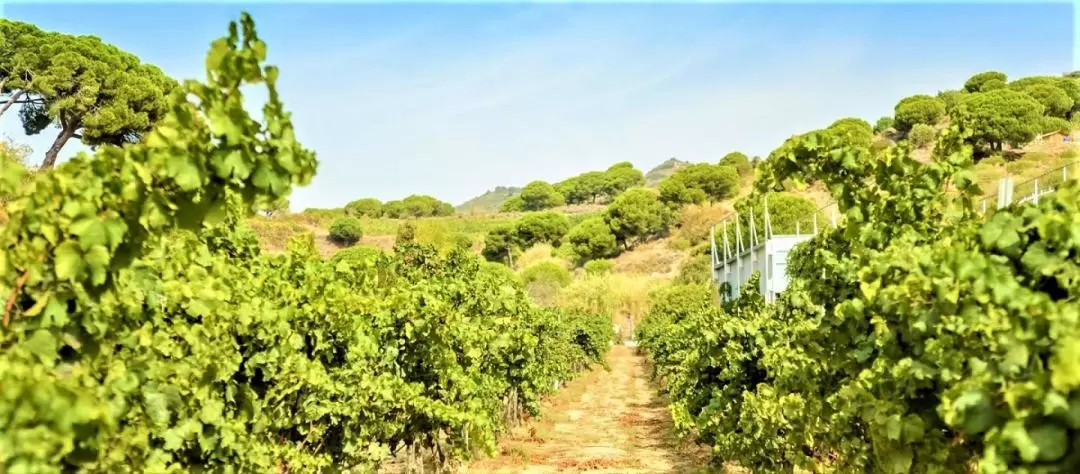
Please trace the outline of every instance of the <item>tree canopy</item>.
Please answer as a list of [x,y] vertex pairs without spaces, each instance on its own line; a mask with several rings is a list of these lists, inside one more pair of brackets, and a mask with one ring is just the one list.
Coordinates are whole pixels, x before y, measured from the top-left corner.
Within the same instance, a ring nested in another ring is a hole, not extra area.
[[666,229],[672,216],[667,207],[661,202],[653,191],[641,187],[630,189],[619,195],[608,207],[604,213],[604,219],[617,241],[626,246],[630,246],[636,241],[658,233]]
[[945,102],[938,98],[923,94],[919,94],[902,99],[895,107],[894,119],[897,130],[905,133],[918,123],[929,125],[936,125],[945,115]]
[[552,208],[564,205],[566,203],[564,196],[557,191],[554,186],[544,181],[538,181],[531,182],[525,186],[519,195],[522,210],[529,211],[534,211]]
[[61,130],[46,153],[41,167],[48,168],[53,166],[62,148],[72,138],[77,138],[90,147],[138,142],[165,113],[168,106],[168,97],[179,85],[155,66],[141,63],[138,58],[92,36],[75,36],[41,31],[31,26],[7,20],[0,20],[3,33],[15,35],[0,48],[0,68],[4,68],[2,92],[7,96],[0,114],[16,103],[21,103],[20,116],[25,132],[30,135],[41,133],[51,124]]
[[393,218],[422,217],[430,217],[449,216],[454,214],[454,209],[452,205],[427,195],[411,195],[399,201],[389,201],[382,205],[382,216]]
[[997,81],[1003,84],[1007,81],[1007,77],[1004,73],[996,71],[985,71],[972,76],[964,83],[964,90],[971,93],[979,92],[983,92],[987,83]]
[[718,201],[729,197],[737,192],[740,181],[739,174],[734,167],[728,166],[699,163],[682,167],[660,184],[660,199],[665,203],[679,205],[707,201]]
[[749,157],[741,152],[736,151],[726,154],[718,163],[723,166],[730,166],[735,168],[740,176],[747,176],[753,173],[753,165]]
[[1010,89],[998,89],[988,92],[972,94],[966,98],[962,104],[963,113],[962,118],[963,126],[972,132],[970,140],[978,147],[1001,151],[1003,144],[1017,146],[1030,141],[1039,131],[1039,122],[1044,110],[1044,106],[1027,94]]
[[348,203],[344,209],[346,214],[352,216],[375,217],[381,217],[383,210],[383,206],[382,202],[374,198],[361,198]]

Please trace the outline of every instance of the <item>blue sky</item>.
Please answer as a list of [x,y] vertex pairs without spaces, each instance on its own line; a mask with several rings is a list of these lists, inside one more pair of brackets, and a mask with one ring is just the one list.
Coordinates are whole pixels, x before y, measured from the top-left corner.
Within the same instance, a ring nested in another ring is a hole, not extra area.
[[[312,184],[293,193],[292,208],[333,207],[364,196],[393,200],[414,193],[427,193],[456,204],[497,185],[521,185],[533,179],[555,180],[625,160],[645,171],[671,156],[690,161],[715,161],[731,150],[764,156],[790,135],[826,125],[839,117],[856,116],[871,120],[887,114],[902,96],[959,87],[970,74],[994,68],[1015,77],[1072,70],[1073,10],[1070,4],[831,4],[623,4],[353,4],[7,4],[2,13],[8,18],[35,23],[44,29],[98,36],[180,78],[201,78],[205,49],[243,9],[251,12],[270,50],[270,61],[282,67],[281,90],[303,143],[318,153],[321,168]],[[0,132],[33,146],[38,160],[57,132],[25,138],[14,114],[4,116]],[[82,147],[69,143],[61,157],[71,156]]]

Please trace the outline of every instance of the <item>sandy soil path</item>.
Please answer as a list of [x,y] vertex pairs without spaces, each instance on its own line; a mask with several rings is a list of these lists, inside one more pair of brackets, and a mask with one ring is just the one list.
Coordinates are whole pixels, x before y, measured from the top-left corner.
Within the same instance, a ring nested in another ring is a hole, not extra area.
[[705,473],[706,455],[702,448],[681,442],[673,435],[670,416],[654,385],[649,380],[644,358],[633,348],[617,345],[608,354],[609,371],[598,367],[568,384],[543,404],[541,418],[529,421],[501,438],[497,457],[478,460],[469,465],[463,472],[480,474],[509,473],[535,474],[561,472],[619,473],[624,474],[659,473],[692,474]]

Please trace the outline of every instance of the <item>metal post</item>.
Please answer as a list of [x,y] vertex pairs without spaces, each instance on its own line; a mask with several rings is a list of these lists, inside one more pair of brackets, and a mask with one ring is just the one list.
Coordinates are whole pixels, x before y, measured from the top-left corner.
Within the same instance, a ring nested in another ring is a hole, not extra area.
[[1034,179],[1034,203],[1038,205],[1039,199],[1039,194],[1038,178]]
[[835,209],[831,209],[833,210],[830,210],[831,222],[833,228],[836,228],[837,226],[836,212]]
[[509,268],[513,270],[512,253],[511,247],[509,247],[508,245],[507,249],[507,253]]
[[817,214],[816,210],[812,216],[813,233],[815,236],[818,232]]
[[796,225],[796,236],[802,235],[801,234],[800,227],[800,223],[797,219],[795,223]]
[[765,239],[768,240],[772,236],[771,227],[771,220],[768,205],[767,196],[763,197],[764,209],[764,215],[765,235]]

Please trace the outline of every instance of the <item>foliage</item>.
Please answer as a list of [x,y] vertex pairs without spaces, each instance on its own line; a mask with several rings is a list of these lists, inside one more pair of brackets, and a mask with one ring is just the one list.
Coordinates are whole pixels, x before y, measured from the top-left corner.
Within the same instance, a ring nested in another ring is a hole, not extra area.
[[603,190],[606,196],[610,199],[614,199],[623,192],[629,189],[645,185],[645,179],[642,172],[634,168],[632,164],[628,162],[622,162],[611,166],[604,174],[604,181]]
[[27,100],[19,112],[27,135],[40,134],[48,125],[56,125],[61,131],[46,153],[41,168],[52,168],[66,141],[78,136],[84,144],[94,147],[138,142],[166,113],[170,104],[169,96],[177,87],[176,82],[166,76],[157,67],[141,63],[138,58],[92,36],[77,36],[41,31],[28,25],[0,19],[4,32],[18,32],[11,49],[4,50],[0,65],[7,64],[22,73],[3,86],[16,98]]
[[971,133],[970,142],[981,149],[1000,151],[1003,145],[1019,146],[1032,140],[1038,131],[1039,119],[1043,112],[1043,106],[1026,94],[1009,89],[999,89],[988,92],[971,95],[964,100],[958,122]]
[[672,218],[672,214],[658,198],[655,193],[645,188],[632,188],[617,197],[604,212],[603,216],[604,220],[617,241],[625,246],[630,246],[634,243],[665,231]]
[[1019,87],[1016,89],[1030,96],[1044,107],[1044,113],[1049,116],[1054,117],[1065,118],[1069,112],[1073,109],[1074,101],[1065,90],[1054,84],[1036,84],[1023,87]]
[[[442,257],[428,246],[403,245],[374,265],[343,258],[334,263],[319,258],[310,235],[293,239],[284,255],[261,255],[251,230],[237,226],[261,202],[274,202],[312,179],[317,163],[313,154],[300,146],[276,90],[277,69],[261,65],[267,51],[246,14],[225,39],[215,41],[206,60],[208,83],[187,82],[144,143],[81,155],[37,177],[11,201],[0,254],[0,292],[8,296],[0,339],[0,377],[5,382],[0,415],[7,422],[0,436],[0,469],[6,472],[330,472],[344,468],[370,472],[394,450],[415,447],[433,451],[440,460],[492,449],[510,408],[520,404],[535,414],[540,397],[590,363],[598,362],[612,337],[608,318],[535,308],[516,284],[482,268],[480,260],[461,250]],[[256,84],[268,87],[261,123],[248,116],[239,89]],[[25,171],[5,164],[0,169],[0,187],[6,193]]]
[[344,211],[347,215],[357,217],[380,217],[383,212],[383,206],[382,202],[374,198],[363,198],[349,202],[344,208]]
[[547,260],[534,264],[520,271],[519,276],[532,300],[543,306],[551,306],[555,304],[557,295],[560,289],[570,284],[572,280],[571,274],[565,267],[554,261]]
[[896,106],[894,112],[895,125],[898,130],[906,133],[916,124],[936,125],[945,115],[945,102],[938,98],[927,95],[919,94],[902,99]]
[[752,174],[753,170],[753,166],[749,158],[741,152],[735,151],[728,154],[721,158],[718,164],[721,166],[727,166],[735,168],[740,176],[748,176]]
[[590,202],[596,202],[600,196],[604,195],[606,181],[606,177],[605,173],[597,171],[591,171],[572,177],[560,182],[555,185],[556,191],[564,196],[567,204],[582,204]]
[[946,114],[951,116],[963,100],[968,94],[965,90],[945,90],[943,91],[938,91],[937,98],[941,99],[945,105]]
[[1038,133],[1046,133],[1057,132],[1065,134],[1070,133],[1073,127],[1070,122],[1060,117],[1042,116],[1037,121],[1037,127]]
[[908,133],[907,137],[916,148],[926,148],[932,146],[936,137],[937,131],[933,126],[922,124],[915,124]]
[[413,221],[404,221],[398,228],[395,237],[395,243],[397,244],[409,242],[414,242],[416,239],[416,227]]
[[605,259],[594,259],[596,260],[591,260],[585,263],[583,267],[586,273],[587,274],[593,276],[599,276],[611,273],[614,266],[614,264],[611,260]]
[[[754,221],[754,227],[759,241],[763,240],[765,225],[765,205],[767,201],[772,234],[791,235],[798,233],[810,233],[815,225],[815,215],[818,211],[817,207],[814,202],[805,197],[794,193],[781,191],[782,192],[755,193],[739,199],[734,203],[735,210],[739,215],[741,229],[743,233],[744,245],[749,243],[750,219],[752,214]],[[817,224],[819,228],[825,227],[826,223],[824,216],[817,216]],[[735,230],[733,226],[728,226],[729,238],[733,243]],[[721,239],[719,228],[717,239]]]
[[883,159],[868,159],[866,151],[819,132],[790,141],[771,155],[760,186],[775,190],[784,180],[821,181],[830,189],[845,217],[841,226],[797,247],[789,260],[789,289],[773,304],[765,304],[751,278],[737,299],[718,308],[687,297],[654,305],[637,339],[648,350],[673,399],[671,407],[677,427],[711,445],[715,457],[760,472],[879,472],[883,473],[1006,472],[1070,472],[1080,459],[1076,412],[1080,398],[1080,379],[1075,368],[1080,341],[1080,311],[1075,303],[1080,267],[1080,240],[1073,231],[1080,214],[1080,184],[1072,180],[1038,203],[999,210],[986,221],[972,206],[977,189],[970,178],[971,152],[962,126],[944,130],[930,164],[916,161],[905,143],[885,152]]
[[531,213],[523,216],[516,222],[515,227],[518,242],[524,247],[529,247],[541,243],[549,243],[557,246],[561,243],[561,239],[566,235],[570,227],[569,221],[566,216],[560,213],[548,211],[548,212]]
[[452,205],[427,195],[411,195],[399,201],[389,201],[383,204],[382,211],[382,215],[392,218],[410,218],[448,216],[453,215],[455,211]]
[[354,265],[369,265],[378,262],[381,257],[385,254],[379,249],[375,247],[361,246],[353,246],[338,251],[333,254],[329,261],[332,266],[336,266],[340,262],[344,261]]
[[490,231],[484,238],[484,246],[481,253],[486,260],[504,262],[523,247],[523,243],[521,242],[515,226],[511,225],[504,225],[496,228]]
[[969,93],[984,92],[984,86],[987,82],[996,81],[1003,83],[1007,82],[1007,77],[1004,73],[996,71],[985,71],[972,76],[964,83],[964,90]]
[[508,198],[501,204],[500,208],[500,212],[520,212],[525,211],[525,205],[523,200],[520,195],[516,195]]
[[527,211],[537,211],[565,205],[565,198],[549,183],[542,181],[533,181],[526,185],[518,196],[521,201],[521,209]]
[[671,204],[678,205],[704,202],[704,200],[715,201],[723,200],[737,193],[740,180],[738,172],[735,167],[729,166],[700,163],[686,166],[681,168],[661,184],[659,191],[661,201]]
[[894,119],[890,116],[883,116],[878,119],[875,123],[872,130],[876,134],[884,133],[887,130],[894,127]]
[[557,212],[550,211],[546,212],[530,213],[507,225],[494,229],[485,236],[485,244],[482,253],[489,261],[506,261],[509,252],[514,253],[522,249],[543,243],[559,245],[570,228],[570,221],[566,216]]
[[704,190],[697,188],[690,188],[684,179],[676,179],[668,178],[661,182],[658,187],[659,199],[664,203],[674,208],[678,208],[692,204],[701,204],[709,201],[709,197]]
[[600,217],[595,217],[583,221],[570,229],[566,237],[567,241],[580,260],[586,261],[611,257],[617,255],[618,249],[616,237],[612,232],[606,221]]
[[712,280],[712,276],[711,255],[696,255],[683,262],[674,280],[674,284],[709,284]]
[[870,124],[864,120],[852,117],[838,119],[830,125],[827,129],[839,134],[855,146],[860,146],[869,147],[874,137],[874,132]]
[[335,242],[346,245],[352,245],[359,241],[363,234],[362,225],[358,219],[351,217],[337,218],[332,222],[328,230],[328,234],[330,239]]

